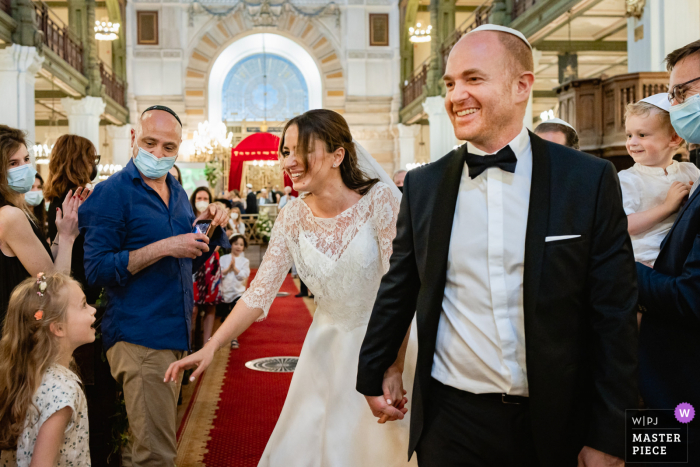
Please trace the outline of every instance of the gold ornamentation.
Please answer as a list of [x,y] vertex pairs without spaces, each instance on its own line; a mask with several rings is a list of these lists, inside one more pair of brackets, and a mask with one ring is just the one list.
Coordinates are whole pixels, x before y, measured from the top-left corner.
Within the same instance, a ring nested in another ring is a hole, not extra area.
[[625,0],[626,12],[626,17],[633,17],[639,20],[642,18],[644,12],[644,8],[647,0]]

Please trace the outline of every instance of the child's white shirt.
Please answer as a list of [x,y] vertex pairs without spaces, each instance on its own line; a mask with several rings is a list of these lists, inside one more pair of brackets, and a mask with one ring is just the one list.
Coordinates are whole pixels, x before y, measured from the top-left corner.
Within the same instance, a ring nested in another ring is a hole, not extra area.
[[16,464],[15,459],[11,459],[8,452],[4,451],[1,466],[9,466],[28,467],[31,462],[33,453],[40,428],[53,414],[66,407],[70,407],[72,411],[71,419],[64,432],[64,442],[60,449],[60,455],[56,466],[62,467],[69,466],[91,466],[91,461],[89,447],[89,427],[86,397],[82,390],[78,376],[67,368],[57,364],[52,364],[47,370],[44,375],[40,386],[34,394],[33,401],[39,412],[31,405],[28,411],[25,428],[19,438],[16,454]]
[[[633,167],[619,172],[623,202],[623,207],[627,215],[645,211],[660,205],[665,201],[668,191],[673,183],[677,181],[686,184],[691,182],[697,183],[700,176],[700,170],[693,163],[673,161],[671,165],[666,168],[667,175],[662,168],[650,167],[635,163]],[[672,226],[678,214],[675,213],[641,234],[631,236],[634,253],[636,261],[654,263],[660,251],[660,245]]]
[[[234,257],[230,253],[221,257],[219,261],[222,272],[222,276],[221,289],[224,303],[230,303],[236,298],[241,296],[245,291],[248,278],[250,275],[250,264],[248,259],[242,253],[239,257]],[[239,272],[238,274],[234,274],[233,270],[224,276],[223,271],[227,269],[231,263],[232,258],[235,258],[235,265]]]

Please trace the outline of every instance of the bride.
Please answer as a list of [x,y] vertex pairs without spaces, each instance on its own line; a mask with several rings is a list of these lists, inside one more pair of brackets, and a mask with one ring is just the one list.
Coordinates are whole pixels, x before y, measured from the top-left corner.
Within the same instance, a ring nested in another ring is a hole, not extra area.
[[182,370],[196,366],[192,380],[205,370],[222,344],[238,336],[257,320],[265,317],[292,263],[296,264],[299,275],[316,297],[317,309],[306,337],[281,415],[258,466],[351,467],[379,466],[386,467],[416,465],[415,460],[407,461],[409,431],[403,375],[407,388],[412,387],[416,351],[415,338],[407,336],[399,356],[384,378],[384,394],[376,399],[382,407],[379,425],[367,406],[364,396],[355,391],[359,352],[382,276],[388,270],[399,207],[400,194],[381,167],[354,141],[343,117],[330,110],[312,110],[290,120],[285,126],[280,143],[280,162],[296,189],[306,195],[289,202],[277,217],[266,254],[255,278],[232,312],[208,343],[199,351],[171,365],[165,379],[173,382]]

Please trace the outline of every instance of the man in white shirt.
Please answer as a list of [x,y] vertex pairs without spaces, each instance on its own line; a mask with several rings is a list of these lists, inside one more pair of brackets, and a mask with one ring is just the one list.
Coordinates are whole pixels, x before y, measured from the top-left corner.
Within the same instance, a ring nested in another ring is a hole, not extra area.
[[633,256],[615,170],[611,163],[538,138],[522,126],[534,79],[531,47],[519,31],[487,24],[465,35],[450,52],[444,79],[447,90],[445,105],[458,139],[469,142],[439,160],[407,173],[389,272],[383,278],[360,354],[357,386],[377,417],[402,418],[400,401],[387,401],[383,384],[384,373],[396,360],[415,312],[417,320],[419,350],[413,394],[409,456],[416,450],[420,467],[481,466],[582,466],[622,465],[625,446],[625,409],[636,408],[636,280]]

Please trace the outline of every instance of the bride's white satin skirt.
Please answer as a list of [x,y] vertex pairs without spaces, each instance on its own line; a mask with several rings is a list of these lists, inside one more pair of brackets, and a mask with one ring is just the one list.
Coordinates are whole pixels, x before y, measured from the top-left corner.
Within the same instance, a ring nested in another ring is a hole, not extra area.
[[407,414],[403,420],[378,424],[363,395],[355,390],[359,351],[366,332],[366,324],[348,331],[334,323],[318,309],[306,337],[282,412],[259,463],[259,467],[393,467],[417,466],[415,455],[407,462],[411,394],[417,355],[417,333],[414,319],[406,358],[403,379],[409,401]]

